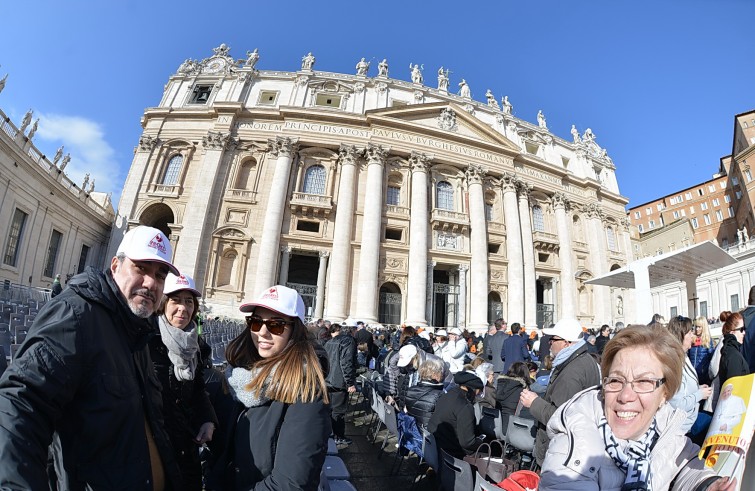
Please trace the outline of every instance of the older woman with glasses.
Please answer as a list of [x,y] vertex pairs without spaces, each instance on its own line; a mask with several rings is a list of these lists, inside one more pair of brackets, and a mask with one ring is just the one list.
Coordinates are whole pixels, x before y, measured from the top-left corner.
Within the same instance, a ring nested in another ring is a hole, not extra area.
[[744,320],[741,313],[725,311],[720,314],[720,318],[724,323],[722,327],[722,332],[724,336],[722,341],[721,356],[718,374],[723,385],[728,378],[745,375],[749,375],[749,367],[744,357],[741,352],[741,348],[745,335],[745,331]]
[[243,407],[237,420],[231,454],[233,458],[230,468],[225,469],[225,476],[236,481],[218,485],[213,489],[317,489],[331,431],[331,423],[324,371],[313,340],[309,338],[304,321],[304,302],[297,292],[284,286],[277,285],[266,289],[256,301],[241,305],[240,310],[248,315],[246,319],[248,328],[231,342],[226,351],[226,357],[232,369],[229,384],[235,397]]
[[685,355],[680,342],[666,329],[653,329],[646,326],[632,326],[620,331],[605,347],[601,364],[603,385],[582,391],[558,409],[548,423],[548,431],[551,441],[542,468],[539,490],[602,490],[734,490],[737,481],[717,477],[697,457],[699,448],[686,437],[682,425],[686,418],[685,412],[672,407],[666,402],[680,387]]

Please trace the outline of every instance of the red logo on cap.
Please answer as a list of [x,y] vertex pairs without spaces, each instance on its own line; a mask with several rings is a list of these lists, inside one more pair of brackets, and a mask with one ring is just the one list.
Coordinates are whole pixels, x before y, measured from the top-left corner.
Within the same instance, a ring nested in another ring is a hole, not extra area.
[[167,254],[167,250],[163,242],[162,234],[158,234],[148,243],[148,247],[155,249],[162,254]]
[[187,278],[182,274],[177,278],[176,283],[177,284],[189,285],[189,282]]
[[273,287],[272,287],[268,289],[268,291],[261,297],[264,299],[268,299],[276,301],[278,300],[278,293],[277,288]]

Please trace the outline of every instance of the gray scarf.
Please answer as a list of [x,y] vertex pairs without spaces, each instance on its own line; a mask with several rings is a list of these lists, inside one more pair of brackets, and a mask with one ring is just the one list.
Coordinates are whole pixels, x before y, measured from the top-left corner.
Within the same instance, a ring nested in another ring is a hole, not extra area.
[[563,349],[554,357],[553,364],[553,369],[564,362],[575,352],[585,344],[585,340],[583,339],[578,340],[578,341]]
[[230,389],[233,396],[247,408],[262,406],[271,400],[266,395],[266,390],[270,382],[275,371],[275,367],[271,370],[270,375],[264,383],[260,394],[257,395],[245,387],[258,376],[261,370],[260,368],[245,369],[240,367],[235,367],[230,372],[226,372]]
[[175,327],[170,324],[164,315],[158,318],[159,327],[162,341],[168,350],[168,356],[174,367],[174,373],[177,380],[182,381],[189,381],[193,380],[198,361],[197,353],[199,349],[198,340],[198,335],[196,331],[196,324],[192,321],[184,330]]

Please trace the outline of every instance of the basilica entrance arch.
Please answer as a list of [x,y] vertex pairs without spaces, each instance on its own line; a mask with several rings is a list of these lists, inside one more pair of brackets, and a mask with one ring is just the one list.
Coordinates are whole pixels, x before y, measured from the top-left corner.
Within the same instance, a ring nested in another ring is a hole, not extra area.
[[402,295],[399,287],[395,283],[387,282],[380,287],[379,296],[378,322],[382,324],[392,324],[399,325],[401,321]]
[[140,216],[139,221],[140,225],[145,225],[156,228],[162,231],[167,237],[171,237],[171,231],[169,224],[175,223],[175,217],[172,209],[167,205],[163,203],[157,203],[147,207]]

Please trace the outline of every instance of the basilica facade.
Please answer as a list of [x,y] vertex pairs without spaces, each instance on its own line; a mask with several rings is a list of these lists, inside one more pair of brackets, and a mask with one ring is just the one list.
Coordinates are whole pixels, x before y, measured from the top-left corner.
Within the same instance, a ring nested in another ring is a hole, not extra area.
[[574,128],[568,141],[552,134],[541,111],[533,124],[516,116],[507,97],[499,103],[489,90],[483,103],[472,99],[467,81],[461,80],[459,94],[449,91],[448,71],[437,70],[438,84],[429,87],[419,66],[404,69],[411,82],[390,77],[387,59],[372,67],[362,58],[352,75],[317,71],[315,55],[303,56],[298,72],[259,69],[257,49],[239,61],[231,57],[229,47],[221,45],[205,60],[186,60],[168,80],[159,106],[144,110],[143,129],[118,209],[127,219],[117,233],[142,223],[162,228],[172,240],[176,265],[201,285],[205,307],[215,315],[238,316],[238,306],[272,284],[286,284],[303,294],[310,318],[357,319],[372,323],[467,327],[480,330],[497,317],[531,326],[573,316],[588,325],[616,322],[632,314],[622,310],[624,291],[583,282],[626,264],[632,258],[624,198],[619,191],[614,165],[589,128],[581,132]]

